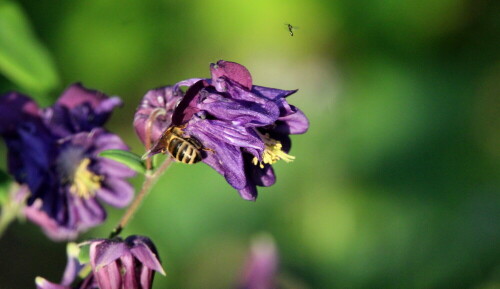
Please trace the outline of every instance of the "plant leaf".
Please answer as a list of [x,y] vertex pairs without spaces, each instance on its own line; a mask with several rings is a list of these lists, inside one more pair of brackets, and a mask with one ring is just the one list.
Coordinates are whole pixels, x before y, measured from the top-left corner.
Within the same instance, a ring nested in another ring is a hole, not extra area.
[[29,22],[26,16],[18,4],[10,1],[0,1],[0,71],[8,78],[17,85],[26,90],[35,94],[45,95],[59,84],[59,78],[52,60],[48,51],[37,39],[32,30]]
[[107,150],[100,152],[99,156],[111,159],[119,162],[125,165],[139,173],[143,174],[147,171],[144,163],[141,158],[141,157],[129,151],[114,149]]

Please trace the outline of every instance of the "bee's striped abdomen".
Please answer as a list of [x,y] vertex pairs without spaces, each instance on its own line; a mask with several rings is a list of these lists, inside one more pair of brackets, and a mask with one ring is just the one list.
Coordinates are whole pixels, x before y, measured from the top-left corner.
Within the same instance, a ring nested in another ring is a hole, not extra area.
[[201,161],[201,154],[198,148],[193,140],[189,138],[183,138],[172,132],[169,138],[167,148],[168,151],[177,161],[188,164],[192,164]]

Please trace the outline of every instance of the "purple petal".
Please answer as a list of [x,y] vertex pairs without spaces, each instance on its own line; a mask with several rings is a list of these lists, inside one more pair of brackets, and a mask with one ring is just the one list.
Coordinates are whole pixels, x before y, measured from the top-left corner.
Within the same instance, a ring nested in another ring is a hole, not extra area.
[[[136,262],[131,254],[126,254],[120,258],[121,271],[125,273],[122,274],[122,279],[123,287],[121,288],[133,288],[141,289],[143,288],[137,286],[139,286],[138,273],[138,266],[140,269],[141,265],[142,264],[136,263]],[[145,287],[149,289],[150,285],[149,287]]]
[[23,212],[26,217],[31,221],[41,227],[46,235],[54,241],[71,240],[75,239],[79,232],[75,229],[71,230],[60,226],[54,219],[49,217],[45,212],[39,209],[41,203],[35,202],[32,206],[26,207]]
[[[201,142],[206,148],[211,149],[215,152],[215,158],[211,158],[208,160],[204,159],[203,161],[217,170],[222,173],[230,185],[237,189],[243,188],[246,184],[247,180],[244,172],[242,154],[240,148],[228,143],[211,132],[206,130],[202,130],[201,128],[206,126],[199,125],[198,129],[192,128],[189,130],[189,134],[193,136]],[[203,121],[199,123],[208,123],[208,121]],[[206,154],[213,154],[214,152],[209,152]]]
[[19,183],[26,183],[29,187],[32,194],[29,201],[29,205],[41,194],[45,193],[45,189],[54,181],[52,177],[53,174],[50,169],[56,154],[55,141],[42,125],[38,123],[29,122],[20,125],[17,131],[17,136],[13,138],[6,138],[6,142],[9,149],[8,162],[9,172],[13,174]]
[[93,138],[90,143],[95,146],[94,156],[105,150],[114,149],[128,150],[127,146],[120,137],[114,134],[107,132],[100,128],[92,130],[93,131],[87,135]]
[[264,168],[260,168],[260,166],[256,165],[251,164],[253,163],[248,162],[248,166],[250,166],[250,170],[249,174],[252,176],[252,180],[255,185],[267,187],[272,185],[276,182],[276,178],[272,166],[268,164],[264,165]]
[[173,112],[178,102],[182,99],[183,95],[182,91],[177,86],[167,86],[148,91],[142,100],[134,116],[134,128],[140,139],[144,143],[146,143],[146,130],[151,114],[154,113],[155,117],[151,127],[151,143],[154,143],[158,139],[165,129],[167,129],[170,125]]
[[123,102],[120,97],[114,96],[104,100],[100,103],[98,107],[95,108],[95,112],[98,114],[103,114],[112,112],[116,107],[123,105]]
[[107,240],[96,242],[91,244],[90,249],[91,264],[95,271],[99,271],[102,267],[107,266],[122,256],[129,253],[129,250],[125,243],[119,241]]
[[77,227],[79,231],[85,230],[89,228],[100,224],[104,221],[106,217],[106,213],[103,207],[99,204],[95,198],[91,198],[87,199],[78,197],[74,197],[70,195],[68,200],[70,209],[69,217],[73,220],[69,222],[69,225]]
[[147,289],[151,288],[154,278],[154,271],[144,266],[141,268],[140,275],[140,282],[141,288],[147,288]]
[[96,281],[100,289],[118,289],[125,288],[122,285],[122,278],[120,268],[116,262],[112,262],[107,265],[103,267],[97,268],[93,268]]
[[295,112],[286,116],[280,117],[276,123],[276,125],[273,130],[279,133],[284,134],[302,134],[308,131],[309,126],[309,122],[307,118],[303,112],[295,107],[291,106],[295,111]]
[[120,178],[128,178],[132,177],[136,175],[134,171],[130,169],[126,166],[116,161],[107,158],[101,157],[97,157],[96,166],[95,171],[100,174],[105,175],[109,177]]
[[[185,128],[185,132],[189,135],[196,136],[201,133],[212,138],[231,145],[244,148],[253,148],[261,151],[264,150],[264,144],[253,129],[245,128],[246,127],[232,125],[226,122],[217,120],[200,120],[190,124]],[[211,146],[205,145],[206,148],[212,148]]]
[[79,273],[80,271],[84,266],[80,264],[76,256],[72,256],[69,251],[68,253],[67,251],[67,262],[63,277],[61,281],[61,284],[69,286],[75,279]]
[[154,270],[162,274],[162,275],[166,275],[156,255],[146,244],[142,243],[139,243],[134,245],[130,250],[133,256],[137,258],[142,264],[152,270]]
[[251,201],[255,201],[258,195],[258,193],[255,185],[254,184],[250,184],[240,189],[238,189],[238,191],[240,195],[243,199]]
[[45,279],[41,277],[36,277],[35,282],[37,289],[71,289],[71,287],[57,284],[50,282]]
[[193,78],[185,80],[179,82],[174,85],[174,89],[178,90],[181,87],[189,87],[193,85],[197,82],[201,80],[205,80],[207,79],[197,78]]
[[[96,90],[85,89],[79,82],[68,87],[53,107],[53,113],[49,113],[50,107],[44,115],[46,121],[52,125],[64,126],[72,132],[90,131],[91,129],[102,126],[106,122],[114,108],[123,104],[119,97],[113,97],[109,98],[106,94]],[[57,115],[64,110],[70,111],[63,117]]]
[[215,118],[222,120],[229,121],[236,125],[253,126],[264,126],[269,125],[275,122],[279,115],[279,111],[276,105],[272,102],[268,102],[263,105],[260,105],[253,102],[245,101],[236,101],[217,94],[210,94],[210,102],[204,102],[199,105],[199,108],[206,111]]
[[259,86],[254,85],[252,88],[252,93],[254,93],[263,97],[270,100],[276,100],[281,98],[285,98],[292,94],[293,94],[299,90],[284,90]]
[[15,92],[11,92],[0,96],[0,134],[4,134],[8,132],[12,132],[16,130],[17,126],[21,123],[35,120],[36,122],[39,118],[40,110],[37,104],[27,96]]
[[134,192],[133,188],[128,182],[116,177],[110,177],[106,178],[102,184],[102,187],[98,190],[96,195],[99,199],[112,206],[120,208],[127,206],[133,198]]
[[252,78],[250,72],[244,66],[234,62],[220,60],[215,64],[211,64],[210,68],[212,76],[212,81],[216,81],[218,78],[225,77],[237,83],[250,90],[252,87]]
[[80,83],[76,83],[69,86],[63,93],[58,100],[57,103],[70,109],[78,106],[84,103],[90,104],[94,109],[99,107],[102,102],[108,99],[108,96],[100,91],[87,89]]
[[208,86],[208,83],[204,80],[200,80],[194,84],[187,90],[185,95],[179,103],[174,112],[172,118],[172,125],[182,125],[189,121],[193,116],[195,114],[200,110],[198,107],[198,101],[200,96],[200,92],[203,88]]

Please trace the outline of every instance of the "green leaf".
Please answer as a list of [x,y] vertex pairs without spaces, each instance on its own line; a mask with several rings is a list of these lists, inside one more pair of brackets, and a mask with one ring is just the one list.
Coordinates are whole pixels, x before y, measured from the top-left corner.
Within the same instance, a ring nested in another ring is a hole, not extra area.
[[139,173],[145,174],[146,168],[144,163],[141,157],[129,151],[113,149],[111,150],[107,150],[100,152],[99,156],[111,159],[119,162],[125,165]]
[[22,88],[33,93],[46,94],[53,89],[59,84],[59,78],[52,60],[47,49],[38,41],[31,28],[28,19],[18,4],[10,1],[0,1],[0,71],[9,79]]

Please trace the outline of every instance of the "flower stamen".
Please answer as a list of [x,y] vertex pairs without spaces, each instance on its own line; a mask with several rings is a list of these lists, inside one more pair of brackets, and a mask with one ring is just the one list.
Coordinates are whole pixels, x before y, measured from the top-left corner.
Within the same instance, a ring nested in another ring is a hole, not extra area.
[[90,158],[84,158],[80,163],[76,169],[74,175],[72,184],[69,190],[73,194],[79,197],[87,199],[91,198],[95,195],[97,190],[101,188],[101,182],[103,178],[102,176],[98,176],[88,169],[88,165],[90,164]]
[[264,164],[273,164],[280,160],[284,160],[285,162],[289,162],[294,161],[295,157],[288,154],[282,150],[282,146],[281,142],[274,139],[270,138],[268,134],[263,135],[259,133],[259,135],[264,142],[265,146],[264,152],[263,152],[261,161],[256,157],[252,158],[252,163],[255,165],[259,164],[260,168],[264,168]]

